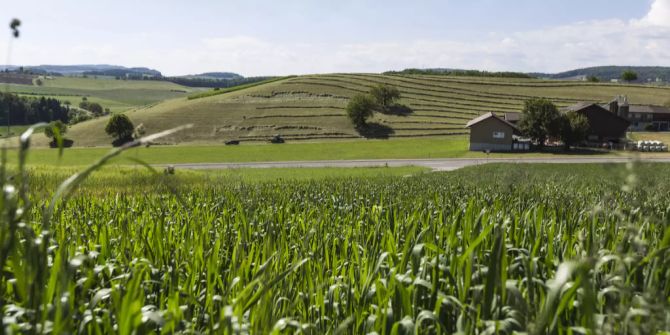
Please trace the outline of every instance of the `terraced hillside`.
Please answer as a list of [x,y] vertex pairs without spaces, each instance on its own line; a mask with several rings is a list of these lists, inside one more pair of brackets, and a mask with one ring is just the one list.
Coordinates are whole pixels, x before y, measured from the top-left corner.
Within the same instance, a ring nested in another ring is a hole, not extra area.
[[[385,83],[395,85],[402,93],[402,103],[411,108],[412,112],[404,115],[377,114],[371,121],[382,136],[403,137],[449,136],[468,133],[464,126],[469,119],[489,111],[500,112],[520,111],[525,100],[534,97],[548,97],[561,107],[582,101],[606,102],[617,94],[626,94],[632,102],[658,105],[670,101],[670,88],[649,87],[645,86],[538,80],[431,76],[394,76],[371,74],[330,74],[300,76],[239,91],[192,100],[182,98],[167,101],[152,107],[130,111],[128,115],[137,124],[142,123],[150,133],[192,122],[196,127],[170,138],[166,142],[220,143],[226,140],[262,141],[277,133],[291,140],[353,139],[361,137],[352,126],[346,116],[345,107],[350,97],[357,93],[367,92],[374,84]],[[110,140],[102,130],[107,119],[99,119],[74,126],[68,135],[80,146],[108,145]]]

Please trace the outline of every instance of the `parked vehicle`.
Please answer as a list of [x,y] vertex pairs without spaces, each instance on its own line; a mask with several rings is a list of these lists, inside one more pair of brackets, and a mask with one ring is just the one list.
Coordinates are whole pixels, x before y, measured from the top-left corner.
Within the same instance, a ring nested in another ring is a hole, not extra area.
[[270,138],[270,142],[274,144],[280,144],[285,142],[283,138],[279,135],[275,135],[271,140]]
[[636,144],[636,148],[634,148],[638,151],[645,152],[667,152],[668,150],[668,146],[664,144],[660,141],[638,141]]

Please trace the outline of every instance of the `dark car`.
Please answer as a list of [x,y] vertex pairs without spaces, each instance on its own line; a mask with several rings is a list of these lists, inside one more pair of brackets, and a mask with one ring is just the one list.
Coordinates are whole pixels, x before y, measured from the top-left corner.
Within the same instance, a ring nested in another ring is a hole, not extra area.
[[224,141],[225,145],[239,145],[240,143],[240,141],[238,140],[230,140],[228,141]]
[[285,142],[283,138],[279,135],[275,135],[271,140],[270,138],[270,142],[274,144],[280,144]]

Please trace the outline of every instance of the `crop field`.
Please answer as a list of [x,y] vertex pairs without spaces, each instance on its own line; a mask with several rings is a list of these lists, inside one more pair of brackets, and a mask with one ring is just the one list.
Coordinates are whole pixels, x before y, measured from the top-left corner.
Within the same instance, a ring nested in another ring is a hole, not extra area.
[[[143,109],[138,109],[128,113],[134,123],[143,123],[149,132],[156,132],[188,123],[194,123],[193,129],[166,140],[167,143],[218,143],[233,139],[244,141],[264,141],[277,133],[291,141],[354,139],[364,136],[386,138],[458,136],[469,133],[464,127],[468,120],[487,112],[520,112],[525,100],[534,97],[548,97],[561,107],[582,101],[607,102],[617,95],[626,94],[632,103],[660,105],[670,100],[670,88],[637,85],[601,84],[578,82],[524,79],[477,78],[418,75],[328,74],[298,76],[228,93],[208,96],[216,91],[202,93],[203,98],[172,100]],[[412,110],[408,113],[377,114],[370,121],[373,125],[371,134],[360,134],[354,129],[346,115],[345,106],[354,94],[367,92],[372,86],[382,83],[394,85],[401,91],[403,97],[400,102]],[[69,135],[79,146],[107,146],[110,142],[102,130],[106,120],[101,119],[74,126]]]
[[142,81],[86,78],[72,77],[53,77],[49,79],[39,79],[44,83],[40,86],[33,84],[15,84],[1,85],[0,87],[14,93],[25,96],[44,96],[56,98],[62,101],[69,101],[75,106],[81,101],[82,97],[87,97],[90,101],[99,103],[104,107],[109,108],[114,112],[121,112],[170,99],[186,96],[199,90],[168,82],[158,81]]
[[55,187],[65,176],[56,169],[2,171],[3,195],[0,231],[0,283],[1,327],[5,333],[84,333],[91,334],[202,333],[242,334],[289,333],[326,334],[451,334],[655,334],[670,330],[670,185],[665,182],[670,165],[632,164],[628,165],[489,165],[445,173],[374,176],[341,176],[302,180],[291,178],[255,181],[178,171],[175,175],[100,170],[74,189],[81,179],[70,179],[62,188]]

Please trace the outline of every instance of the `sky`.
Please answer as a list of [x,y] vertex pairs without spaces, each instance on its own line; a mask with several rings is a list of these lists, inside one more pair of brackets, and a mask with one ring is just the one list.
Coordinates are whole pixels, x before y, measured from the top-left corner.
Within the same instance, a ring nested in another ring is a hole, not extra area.
[[0,64],[7,62],[1,59],[9,54],[9,63],[24,65],[53,64],[108,64],[154,68],[166,75],[179,75],[228,70],[248,76],[344,72],[379,72],[409,68],[459,68],[495,71],[558,72],[582,67],[604,65],[647,65],[670,66],[670,0],[310,0],[192,0],[186,1],[164,0],[59,0],[0,0],[0,22],[8,22],[15,17],[22,21],[20,38],[12,41],[8,27],[5,39],[0,37]]

